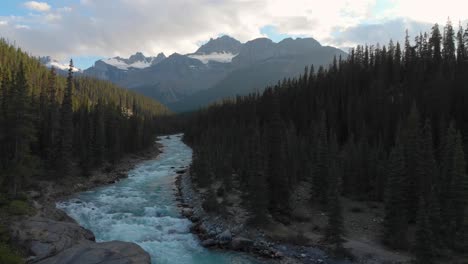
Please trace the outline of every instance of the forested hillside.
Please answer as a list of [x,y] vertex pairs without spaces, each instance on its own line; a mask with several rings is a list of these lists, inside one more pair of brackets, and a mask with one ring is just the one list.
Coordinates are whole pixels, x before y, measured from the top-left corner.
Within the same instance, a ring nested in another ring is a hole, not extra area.
[[66,78],[58,77],[53,69],[49,70],[20,49],[13,46],[4,40],[0,40],[0,193],[14,198],[33,181],[42,179],[53,180],[69,176],[72,170],[80,169],[79,175],[85,176],[89,174],[90,170],[106,162],[116,163],[124,154],[138,151],[152,145],[154,141],[155,126],[154,119],[160,115],[168,114],[168,110],[157,102],[120,88],[108,82],[87,78],[74,78],[71,70]]
[[[348,58],[337,58],[329,68],[305,69],[304,74],[294,79],[285,79],[261,94],[252,94],[203,109],[194,115],[186,129],[185,140],[194,147],[193,178],[201,187],[210,187],[212,181],[222,181],[226,194],[233,186],[233,181],[240,181],[244,202],[251,211],[252,223],[262,226],[270,214],[277,219],[287,218],[291,211],[289,200],[292,190],[303,182],[311,183],[312,204],[320,204],[327,212],[329,222],[323,237],[340,252],[346,231],[343,227],[341,197],[362,201],[385,202],[385,215],[383,219],[381,239],[388,247],[414,252],[418,263],[430,263],[439,257],[443,258],[456,252],[465,252],[468,247],[468,180],[465,154],[468,150],[468,31],[460,27],[457,32],[450,22],[441,30],[436,23],[429,34],[419,34],[412,42],[408,35],[404,44],[390,42],[387,46],[359,46],[351,50]],[[212,192],[211,196],[224,195]]]

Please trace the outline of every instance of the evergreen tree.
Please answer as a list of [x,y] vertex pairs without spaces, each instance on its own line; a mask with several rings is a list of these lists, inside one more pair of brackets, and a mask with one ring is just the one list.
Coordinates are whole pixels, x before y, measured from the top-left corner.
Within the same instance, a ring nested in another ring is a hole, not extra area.
[[433,235],[430,224],[429,214],[429,207],[427,203],[422,197],[419,205],[416,238],[416,242],[414,251],[416,258],[416,263],[421,264],[428,264],[433,263]]
[[431,37],[429,41],[429,46],[431,53],[433,59],[435,64],[438,65],[440,64],[442,57],[442,53],[441,49],[442,45],[442,36],[440,32],[439,26],[440,25],[436,24],[432,27],[432,32]]
[[396,144],[391,152],[387,167],[388,181],[387,186],[387,192],[385,202],[384,235],[384,242],[393,248],[407,248],[407,236],[408,222],[405,211],[406,209],[405,190],[407,185],[406,180],[407,175],[403,148],[398,138]]
[[19,69],[15,77],[9,98],[9,107],[6,114],[7,121],[9,126],[7,137],[9,143],[10,159],[7,166],[8,176],[7,180],[9,184],[12,195],[16,196],[21,188],[23,183],[34,173],[34,161],[31,155],[31,144],[35,139],[35,134],[30,102],[30,97],[28,96],[29,88],[25,73],[24,65],[20,64]]
[[51,169],[57,166],[57,163],[59,159],[59,142],[57,138],[60,132],[60,119],[59,106],[57,102],[56,72],[53,66],[50,72],[48,81],[47,102],[47,111],[45,120],[46,126],[45,136],[46,136],[45,160],[45,164],[47,169]]
[[73,62],[71,59],[69,67],[67,81],[67,85],[65,90],[60,112],[61,119],[60,120],[59,143],[59,161],[57,165],[58,169],[61,174],[68,174],[71,170],[72,163],[73,131],[73,105],[72,100],[74,83],[73,82]]
[[258,191],[261,190],[266,190],[267,184],[265,177],[264,164],[264,159],[262,156],[262,152],[260,148],[260,137],[259,133],[258,128],[250,129],[252,137],[249,142],[249,153],[248,162],[250,163],[249,168],[248,176],[249,182],[249,199],[251,208],[252,218],[252,223],[255,225],[261,225],[265,224],[267,220],[268,198],[268,191]]
[[329,183],[328,194],[327,209],[328,217],[328,221],[325,232],[325,240],[330,243],[333,247],[333,253],[335,256],[344,257],[345,255],[345,251],[343,247],[343,242],[345,242],[343,236],[344,232],[344,228],[341,204],[339,194],[339,185],[338,170],[335,164],[330,168]]
[[406,122],[406,126],[403,132],[403,136],[405,155],[405,160],[406,170],[408,181],[408,189],[406,193],[407,214],[410,222],[416,222],[416,214],[418,206],[419,200],[419,179],[417,169],[420,149],[420,129],[419,112],[415,104],[413,103],[411,110]]
[[284,125],[279,113],[279,102],[275,94],[270,98],[271,102],[271,110],[273,113],[269,121],[269,131],[268,133],[269,137],[268,144],[269,148],[268,165],[268,171],[270,187],[270,207],[275,214],[288,214],[290,209],[289,206],[289,189],[288,179],[286,178],[283,164],[285,151],[283,142],[284,132]]
[[461,134],[457,133],[455,141],[455,149],[454,149],[452,177],[453,181],[451,185],[451,197],[453,197],[451,209],[454,210],[449,214],[454,217],[452,243],[455,242],[453,246],[454,247],[462,250],[462,247],[456,245],[463,245],[463,240],[467,232],[466,228],[468,204],[468,176],[466,172],[466,163],[462,143]]
[[322,113],[320,118],[316,150],[317,151],[313,179],[314,194],[317,196],[322,204],[326,204],[328,192],[328,168],[330,159],[329,158],[329,150],[327,134],[326,118],[325,113]]

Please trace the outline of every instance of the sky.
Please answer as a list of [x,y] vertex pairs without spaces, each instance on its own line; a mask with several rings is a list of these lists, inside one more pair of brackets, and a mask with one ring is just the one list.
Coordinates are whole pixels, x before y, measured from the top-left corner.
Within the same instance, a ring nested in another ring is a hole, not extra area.
[[167,56],[175,52],[183,54],[194,52],[202,44],[211,38],[223,35],[228,35],[244,42],[260,37],[267,37],[276,42],[288,37],[313,37],[324,45],[331,45],[345,50],[358,44],[385,44],[391,39],[402,42],[407,28],[412,37],[422,31],[429,31],[435,22],[443,26],[449,18],[457,29],[460,22],[466,27],[468,20],[468,0],[429,1],[425,0],[238,0],[49,0],[35,1],[13,0],[0,0],[0,37],[5,38],[35,56],[50,56],[64,62],[72,57],[77,67],[84,69],[90,67],[98,59],[116,56],[127,57],[141,50],[146,56],[154,56],[163,51]]

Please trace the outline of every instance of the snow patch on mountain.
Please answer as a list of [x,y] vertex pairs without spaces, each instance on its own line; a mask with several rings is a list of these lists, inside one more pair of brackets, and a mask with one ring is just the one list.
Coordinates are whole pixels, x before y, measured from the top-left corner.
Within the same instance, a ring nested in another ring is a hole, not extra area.
[[[46,67],[50,68],[54,67],[56,69],[64,71],[68,71],[69,69],[69,65],[65,63],[62,63],[48,56],[44,57],[39,57],[39,59],[43,65],[47,66]],[[73,68],[73,72],[81,72],[81,69],[74,67]]]
[[205,64],[209,63],[211,61],[219,62],[224,63],[230,63],[234,57],[238,55],[239,54],[235,54],[227,52],[214,52],[212,53],[206,54],[202,53],[198,54],[192,54],[188,55],[188,57],[199,60]]
[[149,67],[153,64],[152,63],[151,61],[139,61],[129,64],[128,64],[124,61],[118,58],[108,58],[110,59],[101,60],[107,64],[115,67],[122,70],[127,70],[131,68],[142,69]]

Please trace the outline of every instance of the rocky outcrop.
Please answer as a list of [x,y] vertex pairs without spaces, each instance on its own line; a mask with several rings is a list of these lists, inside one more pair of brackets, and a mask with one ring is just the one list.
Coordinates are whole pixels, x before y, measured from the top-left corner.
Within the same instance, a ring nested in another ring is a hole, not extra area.
[[32,217],[13,224],[11,228],[11,236],[13,240],[18,246],[27,250],[31,256],[30,259],[39,260],[52,256],[64,250],[79,244],[86,244],[94,241],[95,239],[93,233],[73,222],[56,221],[49,218],[39,217]]
[[90,231],[82,227],[69,217],[62,211],[46,205],[36,216],[27,218],[14,223],[10,226],[10,230],[12,241],[28,255],[27,262],[30,263],[53,264],[91,264],[98,263],[103,264],[107,263],[118,264],[150,264],[150,256],[139,246],[133,243],[115,241],[103,243],[96,243],[94,234]]
[[150,264],[150,256],[139,246],[133,243],[118,241],[110,241],[112,242],[96,243],[88,243],[72,247],[52,257],[39,262],[37,264],[117,264]]

